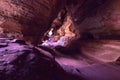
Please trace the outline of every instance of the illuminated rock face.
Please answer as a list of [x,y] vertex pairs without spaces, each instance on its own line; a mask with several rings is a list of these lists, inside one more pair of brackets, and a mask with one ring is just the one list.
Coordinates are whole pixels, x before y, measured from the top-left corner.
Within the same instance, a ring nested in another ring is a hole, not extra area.
[[[24,36],[25,40],[28,40],[34,44],[37,44],[39,40],[39,37],[41,40],[41,38],[46,31],[50,28],[52,22],[57,15],[61,8],[66,7],[68,11],[68,12],[72,18],[72,20],[75,26],[77,32],[78,31],[80,35],[80,36],[85,33],[85,35],[89,33],[95,38],[98,39],[102,37],[103,38],[107,36],[109,37],[110,36],[114,34],[117,35],[119,35],[119,5],[120,1],[118,0],[111,1],[107,0],[96,0],[98,1],[92,0],[75,0],[77,1],[71,0],[67,1],[67,6],[66,4],[66,0],[33,0],[35,1],[29,0],[0,0],[0,26],[4,28],[14,28],[12,31],[15,29],[15,31],[20,32],[21,30]],[[19,30],[16,30],[17,29]]]
[[[61,27],[61,28],[56,31],[57,32],[42,44],[42,45],[46,46],[50,46],[54,47],[59,46],[64,46],[69,45],[67,44],[71,42],[71,41],[76,39],[78,37],[76,35],[78,34],[76,33],[74,27],[76,26],[74,26],[70,16],[67,16],[65,21],[64,22],[64,23]],[[49,33],[51,32],[50,30]]]
[[[70,14],[72,20],[72,24],[74,24],[75,31],[77,32],[77,36],[83,39],[88,39],[86,40],[93,39],[116,39],[120,38],[118,37],[120,33],[119,28],[120,30],[120,23],[119,25],[120,20],[119,16],[120,16],[119,10],[120,12],[120,5],[119,7],[120,1],[118,0],[111,1],[107,0],[96,0],[98,1],[90,0],[87,1],[83,0],[79,1],[79,0],[74,1],[70,0],[70,1],[67,6],[68,12],[68,14]],[[65,30],[66,32],[67,28],[66,29],[62,29],[62,25],[61,27],[62,31],[58,30],[58,34],[59,33],[65,37],[66,36],[62,34],[65,34],[64,31]],[[58,41],[62,46],[63,44],[66,40],[64,41],[62,40],[61,42],[62,37],[61,35],[61,37]],[[66,27],[68,26],[63,24],[64,27]],[[67,20],[66,22],[63,23],[67,24]],[[70,35],[71,37],[73,36],[71,35]],[[67,43],[69,41],[68,39]],[[51,41],[50,44],[52,44]],[[55,45],[57,45],[56,43]]]
[[[7,22],[9,18],[10,22],[12,20],[13,22],[17,21],[16,22],[21,25],[21,29],[24,36],[25,37],[29,38],[30,40],[32,37],[33,43],[37,43],[38,39],[38,37],[41,37],[46,30],[48,30],[52,21],[56,16],[58,12],[63,6],[65,4],[65,0],[33,0],[35,1],[31,0],[0,0],[0,15],[3,19],[4,17],[4,22],[8,23]],[[18,28],[18,25],[14,26],[16,27],[17,26]],[[5,25],[1,27],[7,26]],[[11,25],[10,23],[9,25]]]

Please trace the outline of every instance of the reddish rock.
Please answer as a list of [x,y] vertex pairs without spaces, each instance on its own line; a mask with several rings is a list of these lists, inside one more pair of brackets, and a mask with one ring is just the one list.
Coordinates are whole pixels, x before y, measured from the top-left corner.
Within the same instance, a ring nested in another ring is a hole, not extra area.
[[[55,17],[56,17],[58,13],[64,6],[66,2],[65,1],[65,0],[37,0],[31,1],[33,0],[16,0],[18,1],[14,0],[1,0],[0,3],[0,15],[5,19],[5,23],[3,27],[8,26],[6,27],[10,27],[5,24],[7,23],[11,21],[13,21],[10,23],[14,23],[17,22],[17,25],[14,25],[14,27],[19,27],[20,24],[21,26],[21,30],[24,36],[24,38],[29,39],[34,44],[38,43],[40,37],[41,40],[41,38],[45,32],[46,31],[48,30],[51,24],[51,23]],[[8,24],[8,25],[13,26],[12,24]]]

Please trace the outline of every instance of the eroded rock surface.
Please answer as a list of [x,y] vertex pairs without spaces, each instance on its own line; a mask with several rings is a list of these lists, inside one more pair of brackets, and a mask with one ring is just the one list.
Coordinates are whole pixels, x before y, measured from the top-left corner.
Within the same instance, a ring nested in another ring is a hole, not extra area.
[[45,54],[38,50],[25,44],[21,41],[16,41],[6,40],[5,42],[9,43],[7,44],[9,45],[0,48],[0,80],[51,80],[49,79],[54,80],[81,80],[81,78],[78,78],[74,76],[70,75],[63,70],[60,66],[54,59],[50,57],[45,55]]
[[[41,40],[41,38],[45,32],[46,31],[48,30],[51,25],[51,24],[53,20],[57,15],[58,12],[62,9],[66,2],[65,1],[65,0],[35,0],[34,1],[30,0],[1,0],[0,3],[0,16],[1,24],[3,28],[6,27],[11,28],[9,27],[17,28],[15,27],[20,27],[20,30],[19,28],[16,30],[20,31],[21,30],[26,40],[30,40],[34,44],[38,43],[40,37]],[[16,24],[16,25],[13,24],[17,23]]]
[[[89,1],[83,0],[79,1],[79,0],[78,1],[74,6],[69,6],[71,10],[72,18],[73,16],[73,21],[76,27],[79,32],[79,34],[84,36],[89,34],[93,35],[94,38],[97,39],[119,39],[120,31],[120,26],[119,28],[120,22],[119,24],[120,18],[119,19],[120,13],[120,5],[119,7],[120,1],[118,0],[96,0],[98,1],[92,0],[87,0]],[[86,34],[87,32],[88,34]]]

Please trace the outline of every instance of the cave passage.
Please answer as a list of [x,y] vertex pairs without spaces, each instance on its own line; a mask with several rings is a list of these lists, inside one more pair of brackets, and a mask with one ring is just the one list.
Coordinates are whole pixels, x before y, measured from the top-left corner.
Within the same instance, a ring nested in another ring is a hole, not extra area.
[[0,80],[120,80],[120,22],[120,0],[0,0]]

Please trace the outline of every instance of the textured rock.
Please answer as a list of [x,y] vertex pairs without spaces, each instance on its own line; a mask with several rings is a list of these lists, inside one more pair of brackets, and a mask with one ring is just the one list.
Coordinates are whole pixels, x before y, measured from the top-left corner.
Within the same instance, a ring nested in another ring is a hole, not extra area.
[[[78,34],[80,37],[80,39],[72,41],[68,44],[66,48],[64,47],[56,47],[56,50],[60,51],[62,53],[70,54],[79,53],[79,50],[80,52],[82,46],[84,46],[85,41],[86,43],[92,40],[108,40],[110,39],[115,40],[119,40],[120,38],[120,28],[119,24],[120,18],[119,19],[120,5],[119,7],[120,1],[118,0],[96,0],[98,1],[92,0],[83,0],[79,1],[75,0],[78,2],[73,3],[69,3],[68,8],[71,13],[72,18],[74,25],[74,26],[78,32]],[[93,46],[92,43],[91,45]],[[98,42],[97,44],[99,44]],[[113,43],[112,45],[114,45]],[[118,53],[117,51],[116,53]]]
[[[39,37],[41,40],[41,38],[45,32],[49,29],[53,20],[57,15],[58,12],[64,7],[66,7],[68,12],[72,18],[73,21],[77,31],[78,32],[82,35],[84,34],[87,35],[86,33],[89,33],[94,36],[93,37],[97,39],[102,38],[107,38],[111,39],[111,35],[113,38],[117,38],[119,35],[119,4],[120,2],[117,0],[112,1],[108,0],[96,0],[98,1],[90,0],[84,0],[78,1],[80,0],[73,1],[75,0],[70,0],[66,2],[66,0],[34,0],[36,1],[28,0],[1,0],[0,3],[0,23],[2,27],[6,29],[10,29],[10,31],[20,32],[21,30],[25,38],[25,40],[31,41],[33,44],[37,44],[39,40]],[[114,36],[115,35],[117,36]]]
[[[22,26],[21,27],[20,31],[21,30],[24,36],[25,37],[29,38],[34,44],[38,43],[39,38],[41,38],[45,32],[47,30],[48,30],[52,21],[57,15],[57,14],[61,8],[63,8],[62,4],[63,5],[65,5],[65,0],[37,0],[31,1],[33,0],[0,0],[0,15],[4,20],[4,24],[3,22],[4,26],[3,27],[7,26],[8,27],[15,26],[13,27],[18,27]],[[17,23],[17,25],[12,25],[12,23]],[[8,24],[8,25],[5,24],[9,23]]]
[[116,64],[120,65],[120,57],[117,57],[119,58],[115,61],[116,63]]
[[44,52],[42,52],[34,48],[27,46],[29,45],[21,44],[17,43],[12,41],[12,42],[7,40],[7,42],[9,42],[7,47],[4,47],[0,48],[0,80],[51,80],[49,79],[54,80],[81,80],[81,79],[74,76],[70,75],[64,71],[54,59],[49,57],[50,56],[45,55]]
[[119,14],[120,10],[120,5],[119,7],[120,1],[118,0],[95,0],[97,1],[93,0],[83,0],[79,1],[75,0],[78,1],[71,6],[69,3],[69,12],[70,10],[72,15],[73,21],[76,27],[79,32],[80,35],[86,34],[83,36],[88,35],[85,33],[88,33],[92,35],[93,35],[94,38],[99,39],[119,39],[120,32],[119,29],[120,29],[119,24],[120,19],[119,18],[120,12]]

